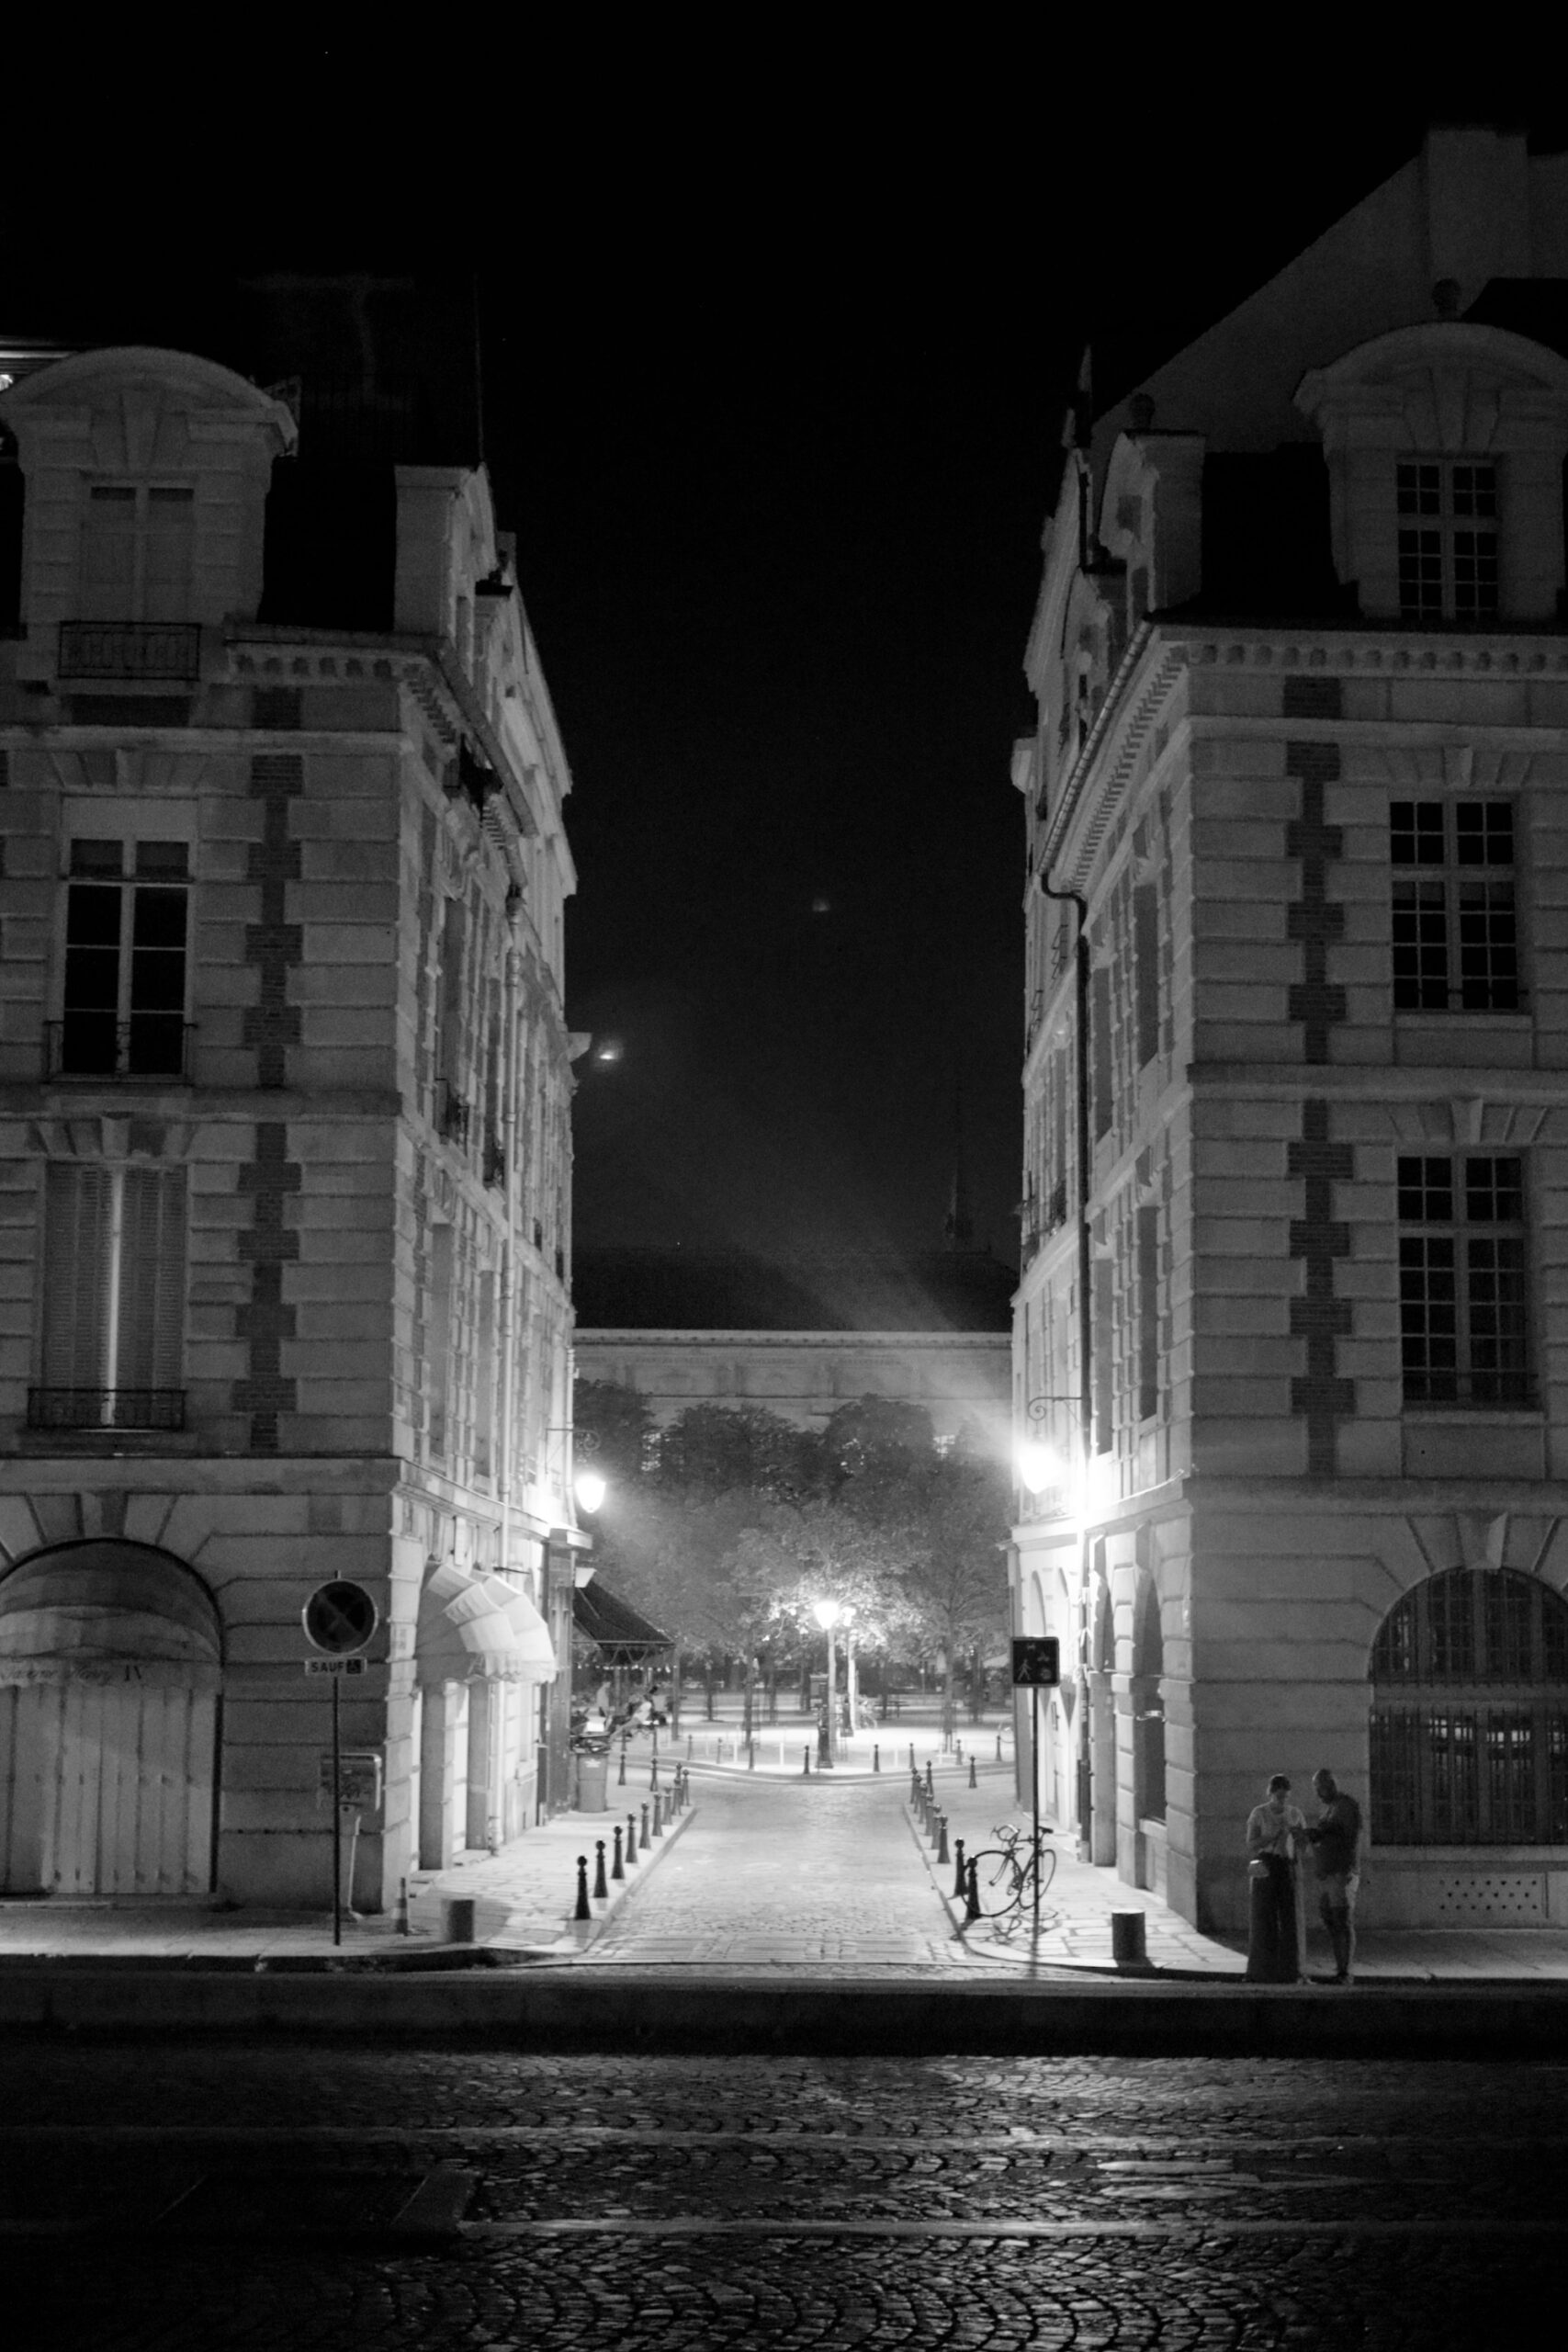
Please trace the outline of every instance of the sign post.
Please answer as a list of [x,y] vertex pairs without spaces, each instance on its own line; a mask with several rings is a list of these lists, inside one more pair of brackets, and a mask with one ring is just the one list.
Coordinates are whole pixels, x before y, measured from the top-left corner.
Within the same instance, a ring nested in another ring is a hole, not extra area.
[[342,1941],[342,1768],[340,1685],[344,1674],[365,1671],[363,1653],[376,1631],[378,1612],[373,1597],[362,1585],[347,1580],[333,1580],[314,1589],[301,1611],[305,1637],[321,1656],[305,1660],[305,1671],[328,1673],[332,1692],[333,1928],[334,1948]]
[[1011,1678],[1014,1688],[1029,1688],[1032,1692],[1032,1769],[1033,1883],[1033,1935],[1037,1945],[1040,1929],[1041,1888],[1040,1799],[1039,1774],[1040,1690],[1060,1685],[1060,1645],[1055,1636],[1014,1637],[1011,1644]]

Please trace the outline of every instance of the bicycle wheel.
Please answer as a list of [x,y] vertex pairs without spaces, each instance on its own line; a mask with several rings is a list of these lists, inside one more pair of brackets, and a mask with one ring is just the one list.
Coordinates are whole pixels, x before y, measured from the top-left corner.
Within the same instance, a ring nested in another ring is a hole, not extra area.
[[972,1883],[982,1917],[993,1919],[1010,1912],[1018,1903],[1021,1874],[1010,1851],[1000,1848],[982,1850],[971,1859]]

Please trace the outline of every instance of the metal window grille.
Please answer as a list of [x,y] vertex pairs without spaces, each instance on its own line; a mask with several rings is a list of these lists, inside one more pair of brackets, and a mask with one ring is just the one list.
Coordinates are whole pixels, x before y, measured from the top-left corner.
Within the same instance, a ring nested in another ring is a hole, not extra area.
[[1516,1011],[1520,1005],[1516,905],[1514,810],[1508,799],[1393,802],[1390,810],[1390,853],[1393,868],[1393,977],[1395,1011]]
[[1470,461],[1401,460],[1396,467],[1397,568],[1402,618],[1414,623],[1447,620],[1479,622],[1495,618],[1500,607],[1496,467]]
[[1526,1243],[1521,1160],[1512,1157],[1466,1156],[1459,1159],[1402,1154],[1398,1161],[1399,1268],[1404,1394],[1405,1407],[1461,1406],[1498,1408],[1529,1407],[1535,1400],[1529,1359]]

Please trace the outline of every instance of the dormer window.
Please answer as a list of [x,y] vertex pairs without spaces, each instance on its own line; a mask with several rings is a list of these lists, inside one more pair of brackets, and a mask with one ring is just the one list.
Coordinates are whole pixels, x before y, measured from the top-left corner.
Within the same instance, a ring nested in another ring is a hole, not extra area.
[[190,487],[118,483],[91,485],[83,518],[80,617],[86,620],[132,622],[180,621],[189,617],[192,573],[194,493]]
[[1478,621],[1495,616],[1499,609],[1497,469],[1493,464],[1462,459],[1400,461],[1397,466],[1398,574],[1401,618],[1413,623],[1438,620]]

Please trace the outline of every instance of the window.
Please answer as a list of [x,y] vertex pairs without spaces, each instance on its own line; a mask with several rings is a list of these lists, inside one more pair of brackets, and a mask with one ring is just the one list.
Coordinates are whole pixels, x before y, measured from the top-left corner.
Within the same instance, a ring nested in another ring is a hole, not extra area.
[[1441,801],[1393,801],[1390,812],[1390,852],[1394,871],[1393,920],[1394,1006],[1397,1011],[1514,1011],[1519,1006],[1515,893],[1515,831],[1513,804],[1498,797]]
[[1137,1324],[1137,1377],[1139,1419],[1147,1420],[1159,1410],[1158,1233],[1159,1213],[1156,1207],[1140,1207],[1136,1213]]
[[59,1075],[143,1078],[179,1077],[185,1069],[188,850],[185,842],[77,838],[70,845],[62,1018],[57,1027],[52,1064]]
[[1404,1405],[1408,1407],[1474,1406],[1484,1408],[1527,1407],[1534,1401],[1528,1361],[1526,1242],[1521,1159],[1513,1157],[1467,1156],[1457,1158],[1400,1155],[1397,1165],[1400,1299]]
[[1492,464],[1469,461],[1426,460],[1397,463],[1398,568],[1401,616],[1406,621],[1481,620],[1496,616],[1499,606],[1496,468]]
[[1568,1844],[1568,1604],[1535,1578],[1515,1571],[1455,1569],[1432,1577],[1405,1595],[1384,1621],[1373,1647],[1371,1760],[1371,1832],[1380,1844]]
[[139,1164],[51,1163],[46,1174],[41,1382],[28,1402],[33,1426],[178,1429],[185,1422],[182,1375],[186,1246],[186,1182],[184,1171]]
[[83,619],[126,622],[164,622],[188,619],[191,592],[194,494],[190,487],[118,484],[91,486],[83,517],[80,590]]

